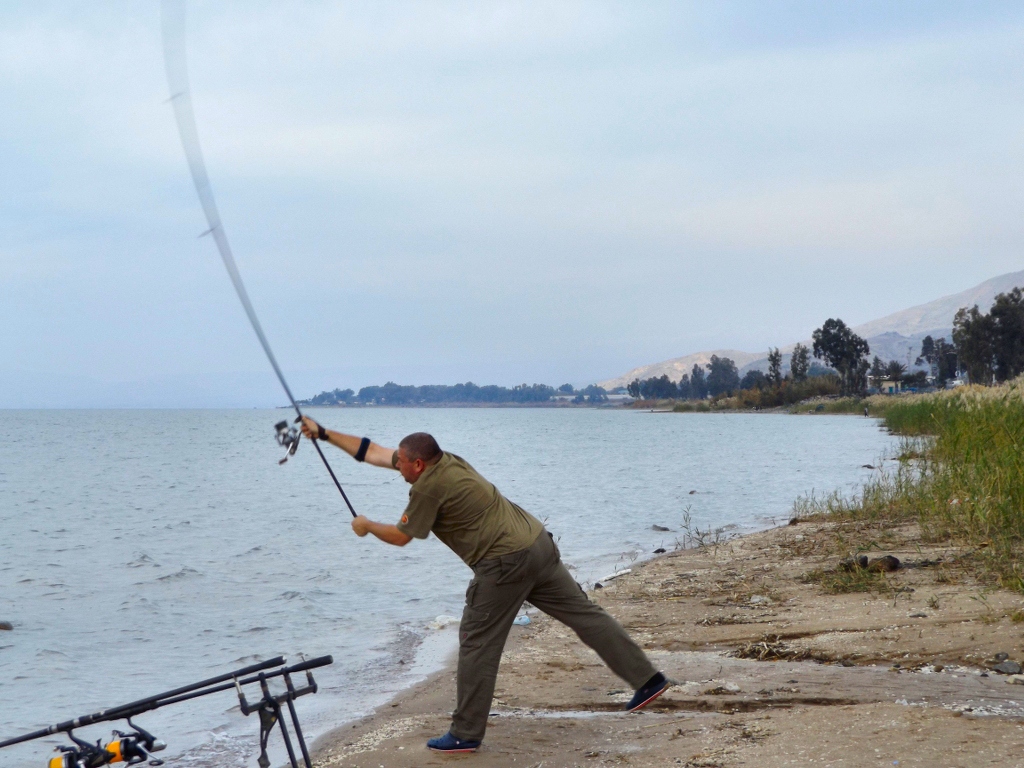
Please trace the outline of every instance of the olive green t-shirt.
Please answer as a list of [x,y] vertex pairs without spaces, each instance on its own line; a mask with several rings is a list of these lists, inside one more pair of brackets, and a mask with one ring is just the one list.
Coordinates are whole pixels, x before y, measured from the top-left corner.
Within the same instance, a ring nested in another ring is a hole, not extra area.
[[445,452],[435,465],[429,466],[410,488],[408,505],[396,528],[410,537],[425,539],[431,531],[470,566],[481,560],[520,551],[531,546],[544,529],[540,521],[509,500],[459,456]]

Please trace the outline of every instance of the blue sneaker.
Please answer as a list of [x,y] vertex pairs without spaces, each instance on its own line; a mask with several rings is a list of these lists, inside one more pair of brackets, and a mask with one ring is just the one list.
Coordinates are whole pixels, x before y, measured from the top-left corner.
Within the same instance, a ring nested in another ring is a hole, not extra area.
[[445,735],[428,740],[427,746],[430,750],[447,753],[464,753],[475,752],[481,745],[481,741],[471,740],[460,740],[448,732]]
[[670,687],[670,683],[662,673],[658,672],[639,689],[638,689],[629,703],[626,707],[626,710],[631,712],[640,710],[658,697]]

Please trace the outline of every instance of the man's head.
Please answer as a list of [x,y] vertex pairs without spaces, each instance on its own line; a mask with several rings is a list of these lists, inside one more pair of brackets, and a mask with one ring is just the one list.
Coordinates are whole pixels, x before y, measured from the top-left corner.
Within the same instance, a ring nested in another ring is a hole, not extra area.
[[415,482],[424,471],[440,459],[442,452],[435,439],[429,433],[417,432],[404,437],[398,446],[398,460],[396,466],[405,480],[411,484]]

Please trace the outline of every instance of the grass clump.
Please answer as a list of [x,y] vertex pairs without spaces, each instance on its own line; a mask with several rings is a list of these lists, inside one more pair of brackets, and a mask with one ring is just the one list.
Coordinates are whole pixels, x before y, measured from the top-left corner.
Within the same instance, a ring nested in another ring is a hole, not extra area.
[[815,583],[821,586],[824,591],[829,594],[861,593],[865,592],[880,593],[891,591],[890,583],[882,572],[861,568],[853,568],[848,570],[842,569],[822,569],[809,572],[803,577],[804,583]]
[[675,404],[672,410],[675,412],[700,413],[707,413],[712,411],[712,403],[700,400],[684,400]]
[[898,470],[880,475],[865,485],[859,496],[848,499],[835,494],[821,499],[803,500],[798,506],[798,515],[829,513],[841,518],[899,522],[916,521],[927,538],[958,543],[975,551],[972,560],[1003,586],[1024,592],[1024,486],[1024,376],[999,387],[966,387],[949,392],[888,399],[882,416],[891,432],[907,436],[901,448]]
[[865,407],[865,399],[854,397],[834,397],[832,398],[816,398],[799,403],[790,409],[790,413],[797,414],[809,413],[814,414],[862,414]]

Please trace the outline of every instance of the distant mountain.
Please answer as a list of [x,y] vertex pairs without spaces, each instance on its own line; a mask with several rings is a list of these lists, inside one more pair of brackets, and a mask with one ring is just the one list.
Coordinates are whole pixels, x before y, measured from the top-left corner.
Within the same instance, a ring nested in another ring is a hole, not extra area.
[[920,336],[940,334],[948,336],[955,313],[962,307],[970,307],[977,304],[982,311],[989,311],[997,294],[1006,292],[1017,286],[1024,286],[1024,270],[999,276],[986,281],[971,289],[918,306],[910,308],[858,326],[853,329],[858,335],[867,338],[893,332],[905,336]]
[[684,373],[689,374],[695,364],[703,366],[709,363],[712,355],[733,360],[739,368],[755,362],[764,355],[760,354],[727,349],[695,353],[686,356],[636,368],[619,377],[598,383],[607,390],[626,385],[637,378],[642,380],[667,374],[672,381],[677,382]]
[[[1000,275],[970,289],[892,314],[854,327],[853,331],[868,341],[872,356],[877,355],[884,360],[897,360],[911,366],[919,353],[922,339],[928,335],[950,339],[953,317],[960,308],[978,305],[982,311],[989,311],[996,296],[1019,286],[1024,288],[1024,271]],[[644,379],[665,374],[677,382],[684,373],[689,373],[694,364],[705,365],[713,354],[732,359],[740,370],[741,375],[752,369],[767,370],[768,365],[765,353],[751,353],[734,350],[717,350],[697,353],[636,368],[618,377],[598,383],[606,389],[625,386],[635,378]],[[780,348],[784,355],[783,369],[788,370],[789,358],[795,343]],[[812,341],[808,339],[800,342],[810,348]]]

